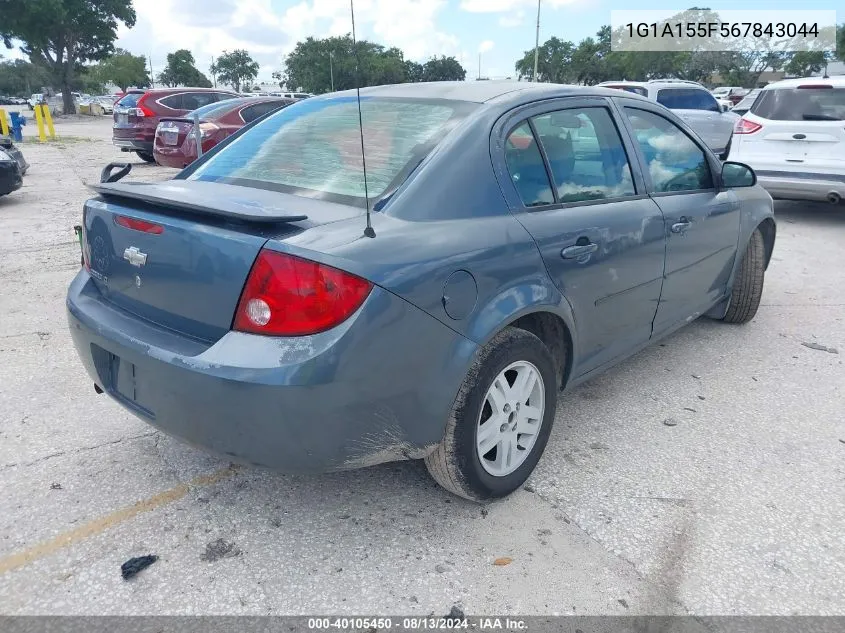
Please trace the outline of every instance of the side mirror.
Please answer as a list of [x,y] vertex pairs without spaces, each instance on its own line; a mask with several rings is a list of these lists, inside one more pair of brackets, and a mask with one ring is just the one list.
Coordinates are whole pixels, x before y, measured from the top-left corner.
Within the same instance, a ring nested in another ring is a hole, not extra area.
[[744,164],[736,162],[724,162],[722,168],[722,183],[725,188],[738,188],[754,186],[757,182],[757,178],[752,168]]

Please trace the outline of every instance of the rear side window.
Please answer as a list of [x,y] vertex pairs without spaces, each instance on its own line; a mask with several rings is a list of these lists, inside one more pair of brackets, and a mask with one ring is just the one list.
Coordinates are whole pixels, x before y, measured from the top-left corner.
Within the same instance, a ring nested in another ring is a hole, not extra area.
[[216,93],[208,92],[196,92],[192,93],[184,93],[182,96],[182,109],[191,111],[202,107],[217,101],[217,97]]
[[750,110],[753,114],[769,120],[794,121],[810,121],[845,120],[845,88],[797,88],[764,89],[758,96]]
[[512,131],[508,137],[505,147],[505,159],[511,179],[524,205],[530,207],[554,204],[554,197],[541,153],[528,123],[524,122]]
[[136,93],[129,93],[120,99],[116,105],[127,108],[132,108],[136,107],[139,100],[143,95],[145,93],[140,92]]
[[[353,96],[327,99],[306,99],[284,108],[258,124],[212,157],[188,177],[192,180],[214,181],[272,190],[365,207],[363,168],[357,99]],[[367,192],[371,200],[378,198],[403,180],[452,128],[478,106],[472,103],[430,99],[407,99],[362,97],[361,102],[367,174]]]
[[267,114],[284,106],[285,102],[269,102],[265,103],[261,103],[249,106],[243,109],[240,114],[245,123],[249,123]]
[[178,110],[186,109],[182,105],[182,94],[175,94],[160,99],[157,101],[161,104],[171,109]]
[[606,108],[594,107],[562,110],[533,118],[534,125],[549,162],[558,198],[561,203],[618,198],[636,194],[626,153],[617,129]]
[[720,112],[721,110],[718,103],[712,95],[704,90],[693,88],[667,88],[658,90],[657,97],[657,102],[670,109],[704,110],[709,111]]

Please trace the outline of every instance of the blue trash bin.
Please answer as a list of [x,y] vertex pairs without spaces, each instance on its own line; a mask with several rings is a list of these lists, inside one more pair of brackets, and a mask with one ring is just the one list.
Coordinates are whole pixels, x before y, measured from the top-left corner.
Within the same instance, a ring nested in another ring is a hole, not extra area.
[[25,116],[18,112],[10,112],[11,121],[12,135],[14,140],[21,143],[23,139],[22,134],[22,127],[26,124],[26,120]]

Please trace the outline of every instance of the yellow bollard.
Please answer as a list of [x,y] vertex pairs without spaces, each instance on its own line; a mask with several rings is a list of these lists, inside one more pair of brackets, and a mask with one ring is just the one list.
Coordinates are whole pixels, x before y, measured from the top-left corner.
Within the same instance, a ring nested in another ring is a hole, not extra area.
[[56,136],[51,114],[48,104],[42,104],[43,111],[43,115],[46,122],[47,128],[50,137],[55,141]]
[[38,129],[38,134],[40,142],[45,142],[46,140],[43,117],[41,109],[41,105],[35,105],[34,112]]
[[0,135],[9,136],[10,132],[9,131],[9,124],[7,121],[7,114],[5,109],[0,108]]

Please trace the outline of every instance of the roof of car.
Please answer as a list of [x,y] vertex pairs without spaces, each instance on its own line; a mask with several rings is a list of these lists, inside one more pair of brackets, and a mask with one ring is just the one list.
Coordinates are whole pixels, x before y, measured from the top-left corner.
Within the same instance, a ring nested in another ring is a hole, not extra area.
[[[588,95],[619,97],[618,91],[598,86],[583,86],[549,83],[524,82],[509,80],[484,80],[480,81],[455,81],[407,83],[361,88],[361,96],[389,97],[426,98],[485,103],[505,97],[527,97],[536,98],[540,97]],[[328,97],[340,95],[348,96],[357,94],[354,89],[321,96]],[[639,98],[632,94],[625,97]]]
[[763,87],[762,90],[767,90],[781,88],[793,88],[804,85],[829,85],[837,88],[841,88],[845,87],[845,75],[841,76],[834,76],[826,78],[814,77],[787,79],[771,83]]

